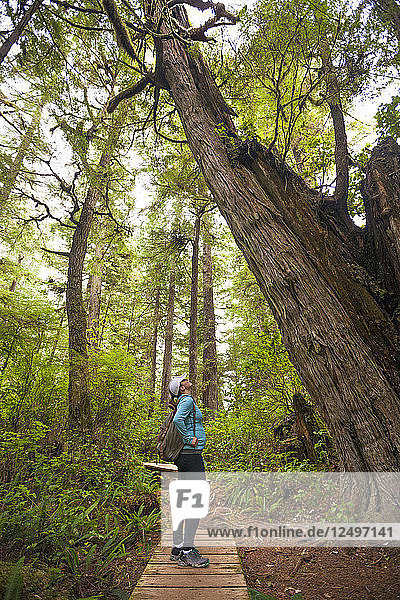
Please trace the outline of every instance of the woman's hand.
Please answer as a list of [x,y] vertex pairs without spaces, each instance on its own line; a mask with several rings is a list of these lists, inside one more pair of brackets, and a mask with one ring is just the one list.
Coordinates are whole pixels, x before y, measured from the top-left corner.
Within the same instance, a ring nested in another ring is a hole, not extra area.
[[195,447],[196,446],[198,442],[198,438],[197,437],[193,437],[193,439],[191,443],[191,445]]

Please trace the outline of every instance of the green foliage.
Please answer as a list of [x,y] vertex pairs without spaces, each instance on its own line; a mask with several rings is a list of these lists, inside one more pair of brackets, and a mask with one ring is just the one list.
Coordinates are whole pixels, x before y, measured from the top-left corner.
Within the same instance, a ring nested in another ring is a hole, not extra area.
[[60,400],[64,397],[66,389],[65,372],[62,361],[57,360],[57,346],[61,341],[58,330],[58,315],[47,299],[37,294],[33,298],[20,293],[10,293],[3,290],[0,294],[0,357],[2,364],[0,375],[0,391],[2,399],[1,421],[15,430],[35,419],[47,421],[52,420],[60,409]]
[[375,117],[377,124],[378,133],[382,136],[391,136],[395,139],[400,138],[400,96],[396,95],[391,100],[391,102],[380,105],[376,114]]
[[[273,596],[264,593],[252,588],[248,588],[249,595],[251,600],[277,600],[275,596]],[[291,600],[303,600],[303,597],[301,593],[296,593],[295,595],[291,596]]]
[[365,177],[364,170],[369,159],[371,150],[370,145],[366,145],[364,149],[355,157],[358,167],[350,171],[349,191],[348,200],[348,207],[349,213],[353,218],[357,216],[359,220],[357,223],[364,227],[365,219],[365,209],[361,192],[361,184]]
[[24,565],[24,556],[14,564],[10,562],[0,561],[0,594],[2,598],[10,600],[25,600],[40,595],[41,600],[70,600],[71,596],[68,590],[64,591],[56,590],[57,580],[60,574],[58,569],[52,568],[47,569],[27,564]]
[[[156,492],[157,486],[151,475],[143,469],[140,458],[132,453],[131,448],[111,446],[107,448],[91,445],[70,448],[58,456],[48,455],[40,445],[43,436],[39,428],[35,436],[3,435],[0,444],[0,459],[2,467],[6,466],[7,480],[1,484],[2,510],[0,525],[0,545],[7,545],[12,555],[17,556],[23,552],[26,560],[32,563],[39,560],[58,570],[60,585],[65,579],[72,578],[76,590],[84,589],[85,581],[95,578],[99,581],[112,579],[112,564],[126,556],[129,548],[140,545],[144,551],[149,551],[151,539],[158,526],[159,514]],[[19,580],[16,574],[7,585],[16,586]]]
[[21,570],[24,562],[24,557],[21,557],[15,565],[12,570],[8,581],[6,587],[4,596],[4,600],[19,600],[21,593],[22,586],[23,582],[21,574]]

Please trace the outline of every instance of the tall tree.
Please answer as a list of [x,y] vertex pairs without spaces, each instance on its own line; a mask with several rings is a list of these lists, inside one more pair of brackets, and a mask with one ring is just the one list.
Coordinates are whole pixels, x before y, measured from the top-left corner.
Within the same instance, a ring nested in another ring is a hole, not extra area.
[[195,219],[192,258],[191,281],[190,321],[189,342],[189,378],[193,385],[192,392],[193,397],[196,398],[197,393],[198,351],[198,337],[197,333],[198,321],[198,298],[199,276],[199,245],[201,221],[201,216],[197,212]]
[[100,312],[101,300],[102,278],[104,251],[105,252],[106,246],[103,240],[101,240],[96,243],[92,271],[89,277],[87,292],[88,292],[88,344],[94,348],[99,348],[99,332]]
[[212,255],[211,246],[204,233],[203,238],[203,321],[204,325],[203,344],[203,377],[202,394],[203,404],[214,411],[218,410],[218,381],[217,358],[216,335],[216,328],[214,302],[213,277]]
[[176,286],[176,270],[174,258],[172,259],[170,273],[166,320],[165,331],[163,366],[162,381],[161,386],[162,404],[167,406],[169,401],[168,386],[171,379],[172,371],[172,358],[173,344],[174,322],[174,314]]
[[335,155],[336,177],[335,191],[333,197],[336,207],[337,212],[341,214],[341,218],[342,222],[347,221],[351,230],[350,217],[348,213],[347,205],[349,185],[349,158],[346,129],[339,85],[332,59],[332,51],[327,38],[325,22],[326,18],[324,14],[323,19],[319,19],[322,32],[319,43],[322,67],[326,82],[326,96],[334,128],[335,142]]
[[153,304],[154,306],[151,325],[152,331],[149,346],[149,360],[151,367],[149,379],[149,392],[154,403],[155,388],[156,384],[157,356],[158,332],[160,320],[160,300],[161,288],[159,284],[154,291],[154,297]]
[[[191,27],[182,4],[169,5],[159,0],[146,6],[147,25],[152,23],[157,56],[156,73],[148,74],[123,97],[135,94],[148,85],[167,89],[174,101],[192,152],[219,207],[271,307],[290,357],[334,437],[342,468],[350,470],[398,470],[400,466],[400,397],[399,352],[396,342],[399,326],[393,317],[398,303],[393,301],[393,290],[389,289],[383,294],[371,268],[365,231],[354,225],[351,230],[338,213],[325,212],[319,195],[257,140],[240,139],[232,120],[233,111],[226,103],[200,53],[190,51],[190,40],[204,40],[206,31],[222,21],[236,22],[237,18],[226,11],[223,5],[194,1],[186,2],[202,9],[211,8],[215,16],[198,28]],[[121,22],[114,2],[103,0],[107,13],[117,32],[118,40],[132,57],[136,55],[119,29]],[[387,173],[387,184],[397,189],[395,175]],[[396,197],[392,195],[388,199],[392,212],[397,210]],[[392,145],[393,159],[400,155],[400,147]],[[379,151],[387,158],[388,146],[382,143]],[[384,237],[383,244],[389,248],[391,240]]]
[[68,388],[69,406],[68,420],[70,429],[91,433],[92,426],[89,387],[90,383],[88,354],[87,349],[87,316],[82,293],[82,276],[88,241],[96,205],[104,189],[109,176],[109,168],[114,155],[121,131],[121,126],[118,117],[110,124],[107,138],[97,167],[89,179],[90,183],[74,233],[69,254],[66,301],[69,335],[69,384]]
[[17,178],[20,173],[27,152],[32,144],[34,136],[37,131],[40,121],[43,108],[42,100],[39,100],[34,111],[31,121],[25,133],[22,138],[15,157],[8,172],[7,177],[0,192],[0,211],[7,203],[16,183]]

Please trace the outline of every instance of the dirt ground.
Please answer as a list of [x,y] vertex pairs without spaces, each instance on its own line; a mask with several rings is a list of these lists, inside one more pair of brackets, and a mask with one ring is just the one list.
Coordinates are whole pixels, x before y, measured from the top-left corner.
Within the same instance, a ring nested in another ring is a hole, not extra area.
[[301,593],[303,600],[400,600],[400,548],[364,548],[360,547],[346,548],[288,548],[239,549],[239,553],[248,587],[258,590],[278,600],[289,600],[295,593]]

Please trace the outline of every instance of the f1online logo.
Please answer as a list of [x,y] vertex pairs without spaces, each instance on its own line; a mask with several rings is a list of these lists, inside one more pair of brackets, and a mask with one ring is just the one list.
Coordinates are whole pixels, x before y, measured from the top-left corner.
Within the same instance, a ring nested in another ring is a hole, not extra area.
[[202,480],[175,480],[169,483],[169,492],[173,529],[176,530],[183,519],[202,518],[208,514],[210,493],[210,485],[208,481]]

